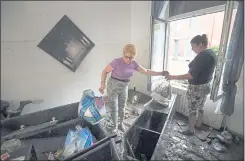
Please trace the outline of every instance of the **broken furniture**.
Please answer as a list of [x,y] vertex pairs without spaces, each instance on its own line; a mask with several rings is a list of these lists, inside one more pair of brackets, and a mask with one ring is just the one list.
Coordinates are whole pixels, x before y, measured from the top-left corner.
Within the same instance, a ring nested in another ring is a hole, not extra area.
[[37,158],[34,146],[31,144],[29,145],[23,145],[19,148],[8,154],[9,155],[9,159],[12,160],[16,160],[21,161],[19,160],[32,161],[37,161]]
[[8,116],[6,112],[7,108],[9,107],[9,103],[6,101],[0,100],[1,107],[0,108],[1,116],[1,120],[7,117]]
[[114,140],[112,139],[102,144],[95,147],[90,151],[81,155],[74,159],[72,160],[89,160],[87,161],[96,160],[105,160],[107,161],[120,160],[120,158],[116,150],[116,146]]
[[14,117],[7,119],[1,120],[1,137],[3,137],[8,134],[15,131],[20,130],[21,127],[28,127],[42,124],[47,123],[53,120],[54,119],[58,121],[57,123],[59,123],[74,119],[78,117],[77,111],[78,109],[78,102],[74,103],[73,103],[66,105],[60,106],[53,108],[48,109],[27,114]]
[[120,160],[114,146],[115,142],[114,137],[115,139],[116,135],[108,136],[100,124],[92,125],[88,123],[84,120],[78,117],[77,110],[78,112],[78,102],[74,103],[49,109],[28,114],[15,117],[9,119],[1,120],[1,131],[5,128],[5,132],[1,139],[1,143],[7,140],[14,139],[12,138],[20,139],[24,145],[28,145],[33,144],[37,155],[38,160],[47,160],[46,152],[55,152],[60,149],[62,149],[69,129],[74,129],[78,124],[82,127],[88,127],[94,137],[94,144],[90,147],[74,154],[63,160],[72,160],[78,157],[82,157],[86,160],[89,156],[93,156],[96,159],[102,156],[96,155],[104,151],[106,152],[110,151],[113,153],[106,153],[108,160],[111,156],[111,160]]
[[[166,125],[173,115],[174,109],[173,111],[173,107],[176,97],[175,93],[174,95],[173,93],[171,100],[169,102],[168,106],[165,106],[156,102],[157,101],[151,100],[151,97],[145,94],[141,93],[141,96],[143,96],[145,101],[145,100],[152,101],[151,103],[144,102],[144,104],[142,104],[140,100],[138,106],[142,106],[142,107],[138,107],[144,109],[142,113],[140,115],[134,122],[131,127],[127,130],[124,136],[124,159],[131,160],[151,160],[154,156],[154,152],[156,147],[159,143],[159,138],[163,135],[164,131]],[[143,107],[144,105],[145,104],[148,106]]]
[[25,106],[32,103],[33,104],[38,104],[43,102],[45,100],[41,99],[39,100],[30,100],[20,101],[19,107],[15,110],[11,110],[9,107],[9,102],[1,100],[1,120],[6,119],[13,117],[20,116]]

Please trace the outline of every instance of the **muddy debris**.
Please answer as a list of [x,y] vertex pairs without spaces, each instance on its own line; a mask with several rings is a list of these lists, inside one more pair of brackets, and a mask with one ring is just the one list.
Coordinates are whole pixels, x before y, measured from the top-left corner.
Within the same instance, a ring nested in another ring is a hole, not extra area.
[[[208,127],[201,129],[204,131],[198,131],[197,135],[193,136],[184,136],[178,132],[184,130],[187,126],[187,122],[186,118],[176,114],[166,127],[165,132],[159,139],[160,143],[158,143],[158,147],[154,158],[157,160],[224,160],[234,158],[238,159],[244,157],[238,149],[237,151],[238,144],[242,144],[238,146],[242,146],[243,142],[239,137],[233,136],[228,132],[219,132],[211,128],[207,131]],[[124,123],[126,126],[126,128],[130,127],[138,116],[134,112],[134,108],[131,108],[129,104],[130,109],[128,110],[129,118],[125,119]],[[123,146],[117,145],[118,150],[120,155],[122,156]],[[146,160],[145,155],[140,155],[141,160]],[[230,147],[230,140],[232,140],[232,147]],[[141,107],[138,111],[142,111]],[[222,137],[216,137],[220,135]],[[238,153],[234,152],[238,151]]]
[[240,138],[237,136],[235,136],[234,139],[234,143],[238,145],[240,144]]
[[130,112],[127,110],[125,110],[125,114],[124,118],[127,119],[130,117]]
[[213,143],[212,142],[212,139],[208,138],[207,138],[206,142],[209,144]]
[[232,143],[232,139],[230,140],[225,139],[222,135],[218,134],[217,137],[221,143],[223,143],[230,146]]
[[222,144],[218,141],[220,140],[214,139],[212,142],[211,147],[218,152],[223,153],[227,152],[228,149]]
[[220,140],[219,141],[229,146],[232,145],[233,141],[233,138],[230,132],[226,131],[223,131],[220,135],[219,133],[216,137]]
[[229,140],[233,138],[231,133],[227,131],[223,131],[221,134],[224,138]]
[[136,116],[139,116],[141,113],[140,109],[135,108],[132,110],[132,114]]
[[182,146],[183,149],[187,149],[188,148],[184,143]]
[[215,151],[211,151],[209,152],[210,154],[214,159],[211,160],[220,160],[219,157],[219,156],[218,152]]
[[178,137],[172,136],[173,142],[176,143],[180,142],[182,140]]
[[211,130],[209,136],[208,134],[208,138],[213,139],[217,136],[218,132],[215,130]]
[[197,132],[196,131],[195,136],[202,141],[206,141],[208,136],[210,133],[211,132],[199,131],[201,132]]
[[191,153],[187,153],[187,154],[184,158],[184,160],[206,160],[202,158],[195,155],[196,154]]
[[180,126],[186,126],[187,124],[185,121],[181,120],[177,120],[176,123]]

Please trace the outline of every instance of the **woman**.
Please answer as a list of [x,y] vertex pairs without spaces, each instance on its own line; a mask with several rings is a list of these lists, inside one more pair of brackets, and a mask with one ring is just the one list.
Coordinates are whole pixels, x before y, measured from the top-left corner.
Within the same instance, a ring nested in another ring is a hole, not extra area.
[[123,123],[124,117],[124,109],[126,104],[128,93],[128,85],[130,81],[130,79],[133,75],[135,71],[137,71],[141,73],[146,75],[155,76],[165,75],[168,73],[164,71],[158,72],[143,68],[142,66],[137,63],[134,59],[136,55],[136,47],[132,44],[128,44],[124,47],[123,52],[123,56],[119,58],[114,59],[111,63],[106,66],[102,73],[101,78],[101,85],[99,89],[99,91],[103,94],[104,92],[106,81],[107,74],[111,72],[111,76],[108,81],[107,84],[107,91],[109,107],[107,109],[108,113],[108,117],[106,121],[106,127],[108,131],[116,132],[118,128],[123,131],[125,130],[124,127]]
[[188,80],[189,84],[187,92],[187,96],[189,112],[189,122],[188,129],[184,131],[181,132],[182,134],[187,135],[193,135],[195,127],[199,129],[203,120],[204,111],[203,109],[207,96],[210,92],[210,82],[212,78],[217,61],[217,58],[215,53],[211,49],[207,49],[208,41],[206,34],[201,35],[203,36],[199,35],[195,36],[191,41],[192,50],[198,55],[190,62],[189,67],[189,71],[187,74],[181,75],[169,75],[168,78],[170,80]]

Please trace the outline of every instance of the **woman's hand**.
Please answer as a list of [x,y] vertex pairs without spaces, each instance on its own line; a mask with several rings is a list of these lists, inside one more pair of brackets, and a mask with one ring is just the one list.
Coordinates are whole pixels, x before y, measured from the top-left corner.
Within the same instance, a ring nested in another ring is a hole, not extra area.
[[111,65],[109,64],[108,64],[103,71],[101,75],[101,85],[99,89],[100,93],[103,94],[104,94],[105,84],[106,78],[108,73],[110,73],[113,69]]
[[187,74],[179,75],[168,75],[167,78],[169,80],[186,80],[193,79],[193,78],[188,72]]
[[176,76],[172,75],[168,75],[167,78],[168,80],[172,80],[176,79]]
[[103,95],[105,96],[102,96],[104,102],[108,102],[109,99],[107,95]]
[[100,93],[103,94],[104,94],[105,84],[101,84],[100,88],[99,89]]
[[137,69],[137,71],[143,74],[151,76],[166,76],[170,73],[167,71],[163,71],[159,72],[148,69],[146,69],[140,65],[139,66]]
[[169,72],[167,71],[162,71],[162,76],[166,76],[166,78],[169,74]]

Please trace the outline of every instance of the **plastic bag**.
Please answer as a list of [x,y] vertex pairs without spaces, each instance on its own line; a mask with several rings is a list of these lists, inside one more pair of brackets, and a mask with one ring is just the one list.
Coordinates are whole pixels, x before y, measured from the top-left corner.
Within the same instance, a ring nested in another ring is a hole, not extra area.
[[168,105],[168,101],[172,98],[172,88],[169,80],[168,80],[161,78],[162,79],[158,79],[156,83],[155,81],[156,87],[156,88],[152,90],[154,91],[152,91],[151,96],[154,100],[161,104],[166,105]]
[[82,118],[91,124],[94,125],[98,123],[104,119],[106,114],[106,111],[105,102],[103,98],[104,97],[97,97],[95,96],[93,91],[91,90],[85,90],[79,104],[78,111],[78,117]]
[[83,128],[80,130],[75,131],[70,129],[68,132],[67,136],[65,141],[64,148],[63,152],[61,156],[63,157],[61,158],[66,158],[71,155],[88,148],[93,145],[93,137],[90,131],[86,128]]
[[21,147],[21,141],[18,139],[10,139],[12,140],[5,141],[1,146],[1,150],[7,150],[8,152],[12,152],[17,149]]

